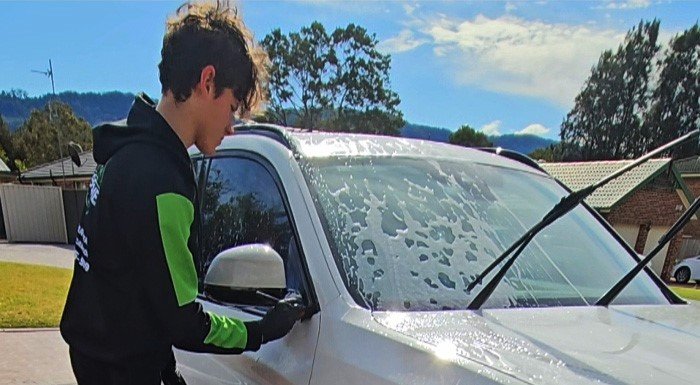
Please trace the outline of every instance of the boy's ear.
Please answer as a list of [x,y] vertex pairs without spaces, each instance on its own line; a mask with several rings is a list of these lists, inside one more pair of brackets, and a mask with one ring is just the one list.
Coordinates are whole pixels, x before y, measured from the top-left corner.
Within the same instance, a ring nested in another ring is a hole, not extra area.
[[198,83],[196,87],[199,92],[203,94],[210,94],[213,96],[215,93],[215,84],[216,70],[213,65],[206,65],[202,70],[200,74],[200,78]]

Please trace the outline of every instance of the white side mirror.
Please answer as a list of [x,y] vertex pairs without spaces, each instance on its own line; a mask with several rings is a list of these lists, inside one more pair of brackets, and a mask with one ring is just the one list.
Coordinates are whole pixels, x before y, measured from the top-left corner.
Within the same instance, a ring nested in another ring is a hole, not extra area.
[[283,259],[277,252],[267,245],[259,244],[249,244],[227,249],[218,254],[211,263],[204,280],[204,285],[209,285],[229,288],[235,290],[242,290],[251,291],[263,289],[286,289],[286,283]]

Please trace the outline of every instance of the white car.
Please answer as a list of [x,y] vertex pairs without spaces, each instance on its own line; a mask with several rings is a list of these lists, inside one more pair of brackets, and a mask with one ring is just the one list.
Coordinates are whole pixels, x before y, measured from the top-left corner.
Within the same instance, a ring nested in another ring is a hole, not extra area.
[[478,311],[466,307],[496,273],[495,269],[470,293],[465,287],[568,192],[532,162],[452,145],[390,137],[306,132],[265,125],[238,126],[236,134],[224,140],[215,157],[207,158],[191,150],[197,172],[202,211],[198,271],[203,293],[198,299],[207,310],[247,320],[259,318],[271,303],[270,298],[290,291],[302,294],[307,314],[283,339],[263,345],[258,351],[235,355],[214,355],[175,351],[178,365],[189,384],[293,384],[302,385],[361,384],[697,384],[700,377],[700,307],[676,297],[649,268],[642,271],[607,308],[593,305],[640,259],[594,210],[582,204],[538,234]]
[[694,280],[700,285],[700,256],[696,256],[694,257],[687,258],[682,261],[674,266],[672,273],[678,283],[686,283],[690,280]]

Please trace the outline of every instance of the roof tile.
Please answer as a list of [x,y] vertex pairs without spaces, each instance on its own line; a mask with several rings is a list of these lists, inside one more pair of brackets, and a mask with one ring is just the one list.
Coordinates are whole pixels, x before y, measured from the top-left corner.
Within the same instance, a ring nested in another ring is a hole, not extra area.
[[[584,201],[598,210],[609,210],[619,201],[632,191],[639,185],[668,165],[672,159],[653,159],[632,169],[598,189]],[[584,162],[554,163],[540,163],[541,167],[551,175],[559,180],[572,190],[577,190],[594,183],[633,162],[634,161],[606,161]]]
[[50,178],[58,179],[63,177],[64,170],[66,178],[79,177],[90,177],[96,169],[96,164],[91,151],[86,151],[79,154],[82,163],[80,167],[75,165],[70,158],[66,158],[34,167],[22,173],[21,180],[51,179]]

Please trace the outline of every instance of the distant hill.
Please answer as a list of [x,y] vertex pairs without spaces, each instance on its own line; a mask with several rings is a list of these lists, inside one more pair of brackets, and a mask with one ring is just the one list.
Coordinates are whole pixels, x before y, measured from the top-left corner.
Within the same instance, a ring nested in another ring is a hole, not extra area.
[[516,151],[526,154],[530,153],[536,149],[546,147],[552,144],[558,143],[558,141],[540,137],[535,135],[524,135],[506,134],[508,135],[494,136],[490,136],[489,139],[494,145],[494,146]]
[[[92,126],[103,122],[124,119],[134,99],[134,94],[120,92],[92,93],[80,93],[69,91],[57,94],[56,98],[61,101],[70,105],[77,115],[88,121]],[[23,91],[12,91],[8,92],[2,91],[0,95],[0,114],[9,125],[12,131],[16,130],[25,120],[33,109],[42,109],[48,101],[52,99],[53,95],[47,95],[36,97],[28,97]]]
[[407,123],[401,130],[401,137],[436,141],[441,142],[448,142],[451,131],[445,128],[441,128]]
[[[103,122],[123,119],[129,110],[134,98],[133,94],[114,91],[105,93],[80,93],[70,91],[57,94],[58,99],[70,105],[77,115],[88,121],[93,126]],[[30,114],[31,110],[43,108],[52,95],[46,95],[38,97],[28,97],[25,92],[14,90],[12,91],[0,91],[0,114],[9,125],[12,131],[16,130]],[[489,140],[498,146],[527,154],[538,148],[544,147],[557,142],[552,140],[532,135],[510,135],[490,136]],[[401,130],[401,135],[405,137],[442,142],[449,142],[450,129],[407,123]]]
[[[499,136],[489,136],[488,138],[495,146],[520,152],[525,154],[529,154],[536,149],[546,147],[557,142],[557,141],[533,135],[522,135],[508,134]],[[400,132],[403,137],[444,142],[449,142],[449,135],[453,132],[445,128],[433,127],[429,126],[412,124],[408,123]]]

